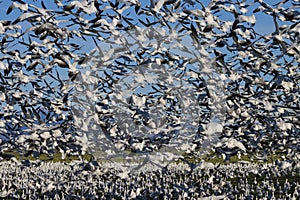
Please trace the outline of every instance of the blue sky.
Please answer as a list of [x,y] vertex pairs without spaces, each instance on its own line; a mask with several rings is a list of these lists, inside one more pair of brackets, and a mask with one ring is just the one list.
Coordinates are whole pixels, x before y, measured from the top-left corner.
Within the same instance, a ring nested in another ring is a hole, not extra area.
[[[254,28],[258,33],[263,34],[268,34],[273,32],[275,27],[273,21],[272,17],[263,13],[256,13],[256,24]],[[9,20],[13,21],[18,18],[19,14],[20,16],[20,11],[16,10],[12,11],[9,15],[6,15],[6,12],[9,6],[11,5],[12,1],[7,0],[3,0],[1,4],[0,5],[0,20]],[[85,42],[86,46],[83,50],[84,52],[88,53],[96,46],[90,40],[89,42]],[[44,2],[48,8],[49,9],[57,9],[56,7],[51,0],[49,1],[44,0]],[[260,4],[256,3],[249,7],[249,12],[244,15],[252,15],[252,10],[258,7],[259,5]],[[281,1],[282,0],[266,0],[265,2],[271,5],[273,5]],[[221,19],[224,19],[233,20],[232,16],[227,14],[221,17]],[[36,5],[40,5],[39,1],[34,2],[33,0],[29,0],[29,1],[24,0],[25,2],[32,3]],[[147,3],[145,4],[149,4],[149,0],[142,0],[142,4]],[[201,1],[206,5],[211,1],[205,0]],[[25,22],[23,23],[26,23],[25,27],[29,27],[30,25],[29,23]],[[22,47],[18,47],[18,44],[17,46],[13,48],[19,48],[22,52]],[[199,5],[198,9],[201,9],[201,6]],[[247,2],[253,2],[248,0],[247,0]],[[66,73],[65,72],[65,77],[67,77]],[[78,40],[78,42],[84,40]]]
[[[263,13],[256,13],[256,24],[254,28],[258,33],[263,34],[268,34],[273,32],[275,27],[273,21],[272,17]],[[5,15],[8,8],[12,3],[14,1],[7,0],[0,2],[0,20],[9,20],[13,21],[18,18],[19,14],[20,16],[20,11],[17,9],[13,10],[9,15]],[[85,45],[82,49],[83,53],[89,53],[96,46],[91,42],[85,42],[82,40],[76,39],[75,42],[83,42],[85,43],[81,45]],[[48,9],[57,9],[56,5],[52,2],[55,2],[51,0],[49,1],[44,1],[44,3]],[[252,15],[252,10],[256,8],[260,5],[258,3],[254,3],[253,5],[248,8],[248,12],[244,15]],[[41,1],[27,0],[22,0],[25,2],[39,6],[41,6]],[[220,17],[222,19],[229,20],[233,20],[233,16],[228,14],[225,14]],[[281,1],[282,0],[265,0],[264,2],[269,3],[267,4],[273,5]],[[150,0],[142,0],[140,4],[146,5],[144,4],[149,5],[150,4]],[[30,27],[30,24],[26,22],[25,21],[22,25],[24,29]],[[202,0],[201,2],[206,6],[208,5],[210,1],[208,0]],[[26,48],[22,45],[19,45],[21,47],[17,47],[18,45],[14,47],[15,48],[17,48],[22,51],[22,48]],[[247,2],[252,2],[255,0],[247,0]],[[200,3],[197,9],[201,9]]]
[[[272,32],[274,29],[273,20],[272,22],[272,17],[262,13],[258,13],[257,16],[257,22],[255,27],[258,32],[264,34]],[[17,9],[13,11],[8,15],[6,15],[7,8],[11,5],[12,1],[8,0],[6,0],[1,2],[0,7],[0,20],[13,20],[17,18],[20,13]],[[51,0],[49,1],[44,1],[45,5],[50,9],[55,7]],[[263,0],[270,5],[274,5],[282,0]],[[255,3],[254,5],[250,7],[249,11],[249,15],[251,15],[252,14],[252,10],[258,6],[258,3]],[[203,4],[207,6],[210,1],[208,0],[202,0]],[[40,1],[34,2],[31,0],[28,1],[24,0],[24,2],[33,3],[36,5]],[[142,4],[149,4],[149,0],[141,0]],[[247,2],[252,2],[248,0]],[[201,8],[199,4],[199,9]],[[229,15],[227,17],[230,19]],[[225,17],[226,19],[226,16],[222,16]]]
[[[255,13],[256,19],[256,24],[254,27],[255,31],[261,34],[269,34],[273,32],[275,28],[274,25],[272,17],[268,15],[261,12],[257,13]],[[2,1],[0,4],[0,20],[9,20],[13,21],[18,18],[19,14],[20,16],[20,11],[17,9],[13,10],[9,15],[6,15],[6,11],[13,1],[8,0],[6,1]],[[85,42],[81,45],[85,45],[82,49],[83,53],[89,53],[93,48],[94,50],[95,46],[92,42],[86,42],[82,40],[78,39],[73,40],[77,43],[78,42]],[[249,16],[253,14],[252,11],[259,6],[259,3],[254,3],[254,4],[249,7],[248,8],[248,12],[244,14]],[[54,4],[52,0],[48,1],[44,1],[44,3],[48,9],[57,9],[56,5]],[[232,14],[224,14],[219,18],[226,20],[234,20]],[[39,6],[41,6],[41,1],[27,0],[22,0],[25,2]],[[281,1],[282,0],[265,0],[264,2],[268,3],[269,5],[273,5]],[[144,4],[149,5],[150,4],[150,0],[142,0],[140,4],[146,5]],[[24,29],[30,27],[30,24],[26,22],[25,21],[22,25]],[[206,6],[208,5],[210,1],[208,0],[202,0],[201,2]],[[18,45],[13,48],[19,48],[22,52],[22,48],[26,48],[22,45],[19,45],[21,47],[17,47]],[[248,2],[252,2],[255,0],[245,0]],[[200,3],[197,9],[201,9]],[[289,2],[287,5],[290,4]]]

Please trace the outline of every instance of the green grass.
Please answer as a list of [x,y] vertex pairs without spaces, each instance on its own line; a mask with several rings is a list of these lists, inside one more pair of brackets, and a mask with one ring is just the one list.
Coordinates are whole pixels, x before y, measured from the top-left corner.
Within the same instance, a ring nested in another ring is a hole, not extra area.
[[[230,157],[229,161],[225,162],[221,155],[217,154],[213,151],[209,151],[200,155],[183,153],[182,156],[189,162],[193,163],[197,163],[203,161],[215,164],[224,164],[235,163],[243,161],[254,163],[262,163],[260,162],[268,163],[272,163],[277,160],[283,160],[281,151],[276,153],[267,155],[267,157],[264,161],[256,159],[255,157],[248,154],[244,154],[239,156],[234,156]],[[105,154],[98,153],[93,155],[88,153],[80,156],[76,155],[68,155],[63,160],[60,152],[56,152],[54,155],[40,154],[37,158],[32,155],[22,156],[18,151],[12,150],[11,151],[7,151],[1,154],[0,153],[0,157],[7,157],[5,158],[14,157],[20,160],[39,160],[47,162],[64,162],[69,163],[69,162],[78,160],[91,161],[98,157],[105,157]],[[129,152],[131,151],[126,151],[124,155],[116,156],[109,160],[116,162],[124,162],[129,163],[137,161],[134,155],[136,154]],[[98,162],[106,162],[106,159],[97,159]],[[177,163],[183,162],[178,160]],[[126,156],[129,159],[125,159]]]
[[220,154],[216,154],[215,152],[211,151],[210,151],[207,153],[199,156],[197,155],[186,154],[182,155],[190,162],[195,163],[202,161],[202,160],[210,163],[217,164],[223,164],[236,163],[244,161],[254,163],[262,163],[260,162],[268,163],[272,163],[277,160],[283,160],[282,155],[280,152],[276,152],[275,154],[271,154],[267,155],[266,160],[260,160],[249,154],[243,154],[239,156],[235,155],[236,156],[231,156],[229,160],[226,163],[223,158]]
[[85,154],[80,156],[70,155],[66,156],[63,160],[61,153],[58,152],[51,156],[46,154],[40,154],[37,158],[32,155],[24,156],[19,153],[19,152],[12,150],[11,151],[7,151],[3,153],[2,152],[2,156],[7,157],[5,158],[14,157],[19,161],[22,160],[29,160],[33,161],[35,160],[39,160],[47,162],[64,162],[69,163],[76,160],[82,160],[89,161],[93,160],[93,155],[91,154]]

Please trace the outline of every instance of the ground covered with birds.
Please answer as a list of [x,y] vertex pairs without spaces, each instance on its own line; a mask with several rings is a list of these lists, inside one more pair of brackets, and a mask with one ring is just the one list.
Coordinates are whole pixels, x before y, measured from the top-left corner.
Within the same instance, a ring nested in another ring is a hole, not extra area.
[[300,190],[300,164],[296,162],[279,161],[275,163],[256,163],[246,162],[222,164],[215,164],[202,161],[192,168],[187,163],[173,163],[162,169],[150,165],[146,165],[140,170],[131,172],[119,170],[115,168],[114,163],[103,163],[94,161],[90,162],[86,162],[75,161],[71,163],[28,161],[21,163],[9,161],[0,162],[1,190],[0,194],[1,198],[10,199],[298,199]]

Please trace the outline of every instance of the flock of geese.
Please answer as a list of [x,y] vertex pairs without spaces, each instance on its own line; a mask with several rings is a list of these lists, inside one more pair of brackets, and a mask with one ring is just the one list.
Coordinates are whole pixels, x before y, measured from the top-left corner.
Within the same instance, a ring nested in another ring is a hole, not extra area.
[[[214,166],[208,169],[199,164],[191,164],[181,156],[185,153],[195,155],[204,151],[214,152],[228,162],[232,156],[252,155],[256,160],[267,161],[269,155],[280,154],[282,160],[298,158],[300,149],[300,100],[299,41],[300,23],[299,0],[284,1],[271,5],[260,0],[246,1],[213,0],[205,4],[197,0],[152,0],[148,2],[133,0],[112,1],[84,0],[79,1],[59,0],[49,1],[13,0],[9,3],[1,1],[0,6],[5,8],[5,18],[0,17],[0,156],[5,156],[3,152],[12,150],[38,158],[40,154],[82,155],[88,152],[95,152],[99,159],[109,160],[115,156],[140,155],[156,154],[158,160],[172,160],[176,158],[180,164],[163,166],[150,172],[137,170],[119,171],[106,162],[102,168],[98,162],[66,164],[18,161],[14,158],[5,158],[11,162],[1,162],[1,198],[17,198],[98,199],[102,198],[131,199],[162,198],[205,199],[276,198],[289,194],[288,199],[297,198],[299,191],[299,164],[286,161],[278,162],[266,167],[238,164],[227,166]],[[261,33],[256,25],[259,14],[267,15],[272,22],[269,33]],[[138,169],[154,162],[150,157]],[[258,178],[261,173],[264,178]]]
[[[126,176],[122,176],[122,171],[115,170],[114,163],[105,163],[101,164],[96,162],[88,163],[80,162],[68,164],[50,162],[46,163],[32,162],[27,166],[10,162],[0,162],[0,174],[1,178],[0,187],[0,197],[7,199],[202,199],[206,200],[229,199],[291,199],[295,200],[299,198],[300,188],[299,179],[300,165],[295,163],[260,164],[244,163],[219,166],[211,164],[198,166],[194,171],[190,173],[186,164],[170,164],[166,170],[152,168],[150,171],[145,169],[131,173]],[[298,180],[288,174],[298,174]]]

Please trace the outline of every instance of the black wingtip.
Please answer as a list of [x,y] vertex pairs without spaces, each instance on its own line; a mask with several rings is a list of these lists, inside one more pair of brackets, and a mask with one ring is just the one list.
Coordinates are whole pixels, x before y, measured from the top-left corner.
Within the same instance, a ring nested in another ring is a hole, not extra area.
[[45,2],[41,1],[41,4],[44,9],[48,9],[47,8],[44,3]]
[[12,6],[10,6],[7,10],[6,15],[9,15],[12,11]]

